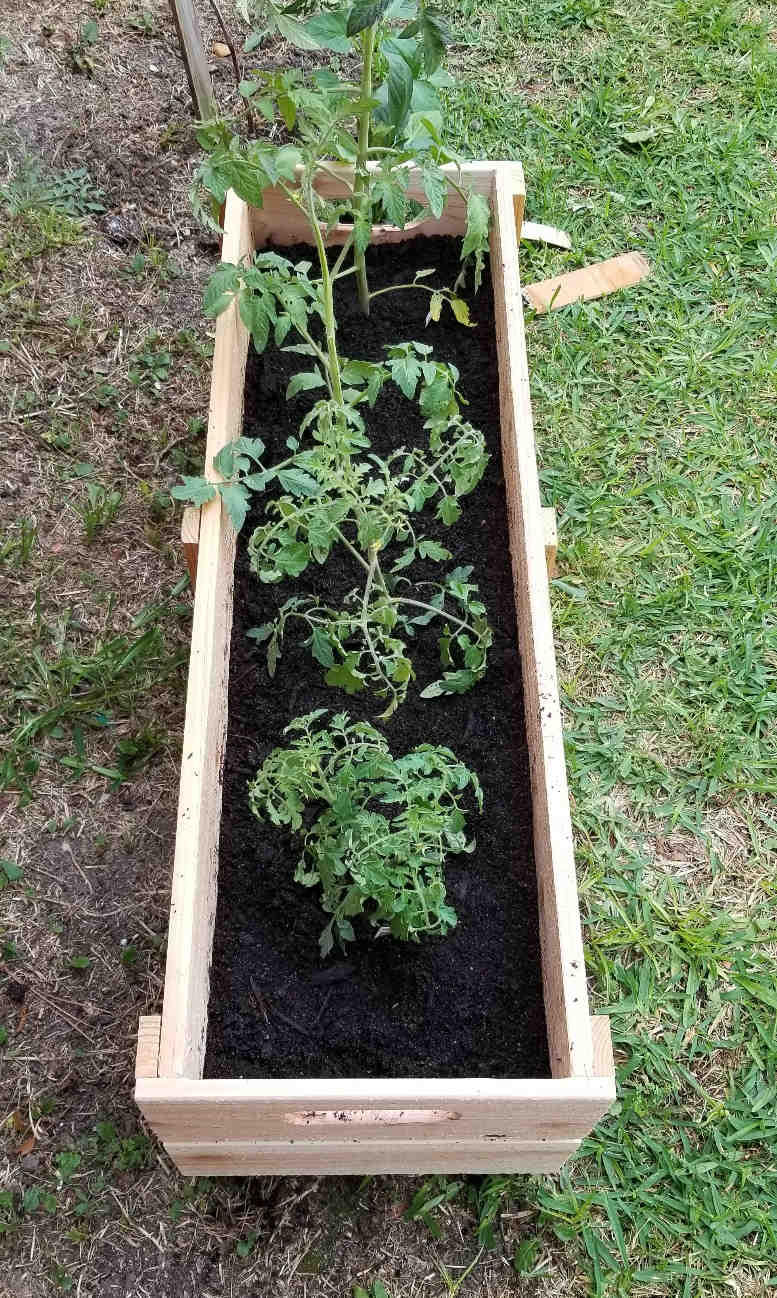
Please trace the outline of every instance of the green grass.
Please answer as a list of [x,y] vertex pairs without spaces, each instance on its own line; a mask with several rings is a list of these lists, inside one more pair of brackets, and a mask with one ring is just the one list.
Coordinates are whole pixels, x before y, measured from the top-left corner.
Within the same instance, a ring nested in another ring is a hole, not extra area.
[[[561,572],[553,599],[589,967],[595,978],[595,1007],[610,1014],[618,1057],[619,1102],[560,1181],[493,1178],[485,1190],[529,1198],[543,1222],[573,1249],[594,1294],[721,1295],[747,1276],[750,1293],[765,1292],[777,1255],[777,1017],[775,817],[768,801],[777,790],[777,508],[775,396],[777,392],[777,184],[769,148],[777,135],[777,54],[767,34],[776,14],[698,1],[631,6],[547,0],[531,5],[507,3],[456,5],[456,22],[470,44],[456,52],[463,82],[450,98],[459,145],[472,156],[521,158],[526,172],[529,216],[569,230],[574,253],[523,246],[521,267],[526,281],[637,247],[651,260],[653,277],[630,291],[529,321],[528,336],[543,497],[560,512]],[[740,826],[749,851],[734,869],[713,829],[722,821]],[[674,876],[657,845],[678,832],[692,862]]]

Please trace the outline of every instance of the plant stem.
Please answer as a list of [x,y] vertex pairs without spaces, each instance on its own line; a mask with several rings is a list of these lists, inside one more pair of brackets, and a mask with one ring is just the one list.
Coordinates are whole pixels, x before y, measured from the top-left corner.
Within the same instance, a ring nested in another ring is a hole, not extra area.
[[324,242],[316,212],[312,178],[308,175],[305,182],[305,204],[309,221],[314,237],[320,265],[325,329],[328,357],[328,367],[332,394],[337,404],[344,408],[340,368],[336,342],[336,322],[333,298],[333,283],[330,271]]
[[[368,106],[363,106],[360,112],[354,187],[357,218],[369,219],[369,175],[367,163],[371,110]],[[375,40],[375,25],[366,28],[362,36],[363,57],[360,99],[366,105],[372,97],[372,68]],[[370,314],[370,297],[366,271],[365,252],[356,248],[354,255],[356,268],[359,303],[365,316]]]

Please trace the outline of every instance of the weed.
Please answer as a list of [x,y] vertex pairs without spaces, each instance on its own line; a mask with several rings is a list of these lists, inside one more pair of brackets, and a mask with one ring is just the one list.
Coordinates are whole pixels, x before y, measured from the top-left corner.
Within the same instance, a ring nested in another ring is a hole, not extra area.
[[123,498],[121,491],[109,488],[100,483],[88,482],[85,486],[85,498],[76,504],[76,508],[83,521],[86,538],[89,543],[116,518]]

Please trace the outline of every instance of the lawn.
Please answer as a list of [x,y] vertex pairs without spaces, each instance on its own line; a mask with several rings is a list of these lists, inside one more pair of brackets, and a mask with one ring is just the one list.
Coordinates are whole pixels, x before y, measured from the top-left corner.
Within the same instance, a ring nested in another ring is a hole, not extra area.
[[[391,1298],[446,1295],[767,1295],[777,1281],[777,590],[777,155],[777,10],[691,0],[649,0],[634,10],[592,0],[446,4],[456,33],[449,107],[456,142],[467,155],[523,160],[529,217],[567,229],[573,252],[522,245],[525,281],[637,248],[654,270],[639,287],[526,321],[543,498],[558,509],[561,548],[553,604],[593,1009],[611,1014],[620,1100],[562,1177],[190,1181],[177,1175],[129,1106],[135,1019],[155,1006],[161,984],[189,612],[168,492],[179,470],[198,471],[211,339],[196,304],[216,250],[191,218],[186,190],[196,160],[167,6],[97,0],[45,20],[31,4],[0,9],[0,141],[10,160],[0,180],[0,379],[7,436],[0,475],[0,674],[7,706],[0,800],[0,1252],[6,1255],[0,1295],[165,1293],[343,1295],[381,1280]],[[228,67],[215,73],[222,103],[231,95]]]

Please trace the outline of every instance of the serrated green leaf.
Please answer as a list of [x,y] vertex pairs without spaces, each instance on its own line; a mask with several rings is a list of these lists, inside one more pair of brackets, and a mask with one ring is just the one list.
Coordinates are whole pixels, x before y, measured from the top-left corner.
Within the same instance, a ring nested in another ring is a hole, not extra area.
[[249,497],[249,491],[240,483],[225,483],[219,485],[219,491],[235,531],[240,533],[248,511]]
[[23,875],[23,870],[14,863],[6,859],[0,859],[0,871],[9,882],[17,882]]
[[331,642],[327,634],[318,627],[314,627],[312,635],[312,656],[322,665],[329,668],[334,666],[335,660]]
[[203,505],[216,496],[215,486],[204,478],[183,475],[183,482],[173,487],[170,492],[171,496],[176,499],[190,502],[197,505]]
[[325,682],[329,685],[344,689],[349,696],[364,690],[365,686],[364,675],[358,671],[359,659],[359,653],[349,653],[342,662],[331,668],[325,675]]
[[283,489],[298,497],[311,497],[320,494],[321,486],[314,477],[302,469],[295,467],[278,470],[277,477]]
[[302,391],[306,391],[325,386],[325,381],[319,369],[315,368],[313,371],[301,372],[294,375],[289,382],[286,391],[286,399],[289,400]]

